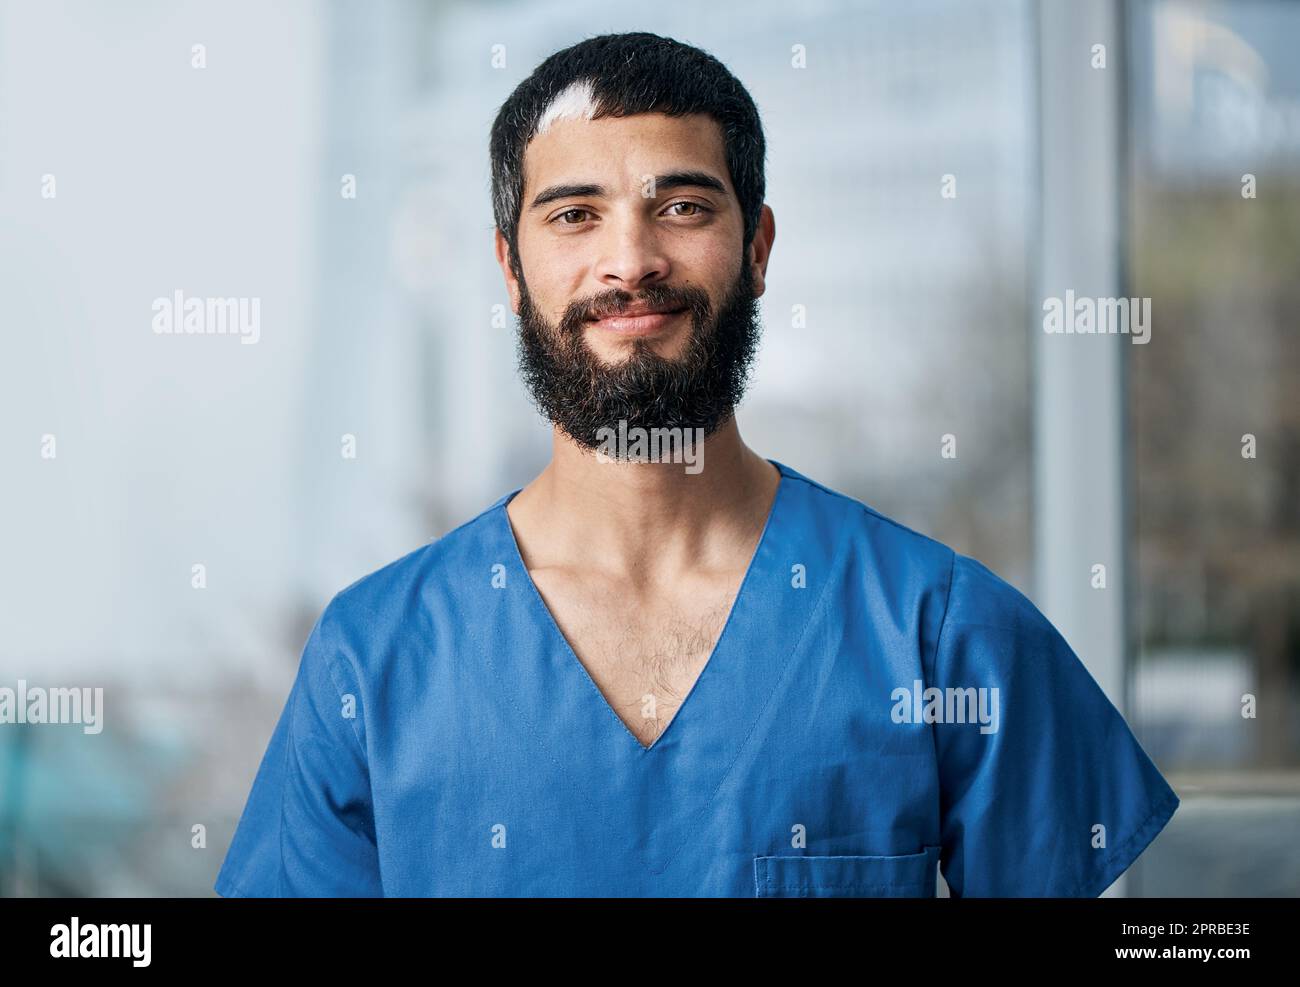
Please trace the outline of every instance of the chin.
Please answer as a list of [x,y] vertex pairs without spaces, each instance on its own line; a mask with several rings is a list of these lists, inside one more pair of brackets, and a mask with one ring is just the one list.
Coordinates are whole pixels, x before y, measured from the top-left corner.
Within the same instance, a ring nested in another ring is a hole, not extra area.
[[687,350],[688,335],[681,333],[662,336],[630,336],[622,340],[596,339],[594,333],[588,333],[586,339],[588,348],[603,364],[614,365],[625,363],[636,352],[650,352],[666,360],[679,360]]

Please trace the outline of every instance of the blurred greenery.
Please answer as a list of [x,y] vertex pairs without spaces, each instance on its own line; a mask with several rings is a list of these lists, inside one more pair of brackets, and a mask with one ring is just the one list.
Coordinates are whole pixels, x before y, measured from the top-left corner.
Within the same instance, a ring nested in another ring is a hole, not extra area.
[[[1153,298],[1152,343],[1130,351],[1129,386],[1135,481],[1139,624],[1144,646],[1229,646],[1247,655],[1260,701],[1252,767],[1300,765],[1300,749],[1294,727],[1300,713],[1300,259],[1300,177],[1286,173],[1258,173],[1255,199],[1242,198],[1240,176],[1217,174],[1171,180],[1141,173],[1131,189],[1131,295]],[[1243,434],[1255,435],[1256,459],[1242,457]]]

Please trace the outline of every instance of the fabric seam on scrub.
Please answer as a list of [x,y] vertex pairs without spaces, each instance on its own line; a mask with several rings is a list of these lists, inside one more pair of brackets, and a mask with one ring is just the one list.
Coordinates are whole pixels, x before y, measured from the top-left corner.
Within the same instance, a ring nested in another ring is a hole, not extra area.
[[[925,685],[938,684],[938,656],[940,652],[944,633],[947,627],[947,619],[951,606],[955,576],[955,566],[957,559],[957,552],[951,551],[950,564],[943,613],[932,653],[932,659],[930,664],[931,682]],[[936,731],[931,728],[930,733],[935,746],[936,760],[936,774],[938,752]],[[925,669],[924,656],[922,656],[922,670],[924,678]]]
[[[214,888],[222,897],[238,897],[245,898],[252,897],[241,887],[233,881],[228,879],[224,881],[218,879],[217,884]],[[226,891],[220,890],[223,885]]]
[[[936,857],[936,870],[942,874],[944,870],[942,858],[946,849],[943,845],[944,814],[943,797],[943,786],[937,730],[931,722],[928,729],[933,755],[933,779],[938,796],[936,800],[937,834],[937,843],[939,851]],[[957,557],[955,550],[950,550],[950,565],[943,612],[932,652],[929,677],[926,673],[924,654],[922,658],[922,677],[931,679],[925,685],[938,684],[938,659],[952,601]],[[944,878],[946,884],[947,878],[945,873]]]
[[[1058,897],[1097,897],[1129,869],[1172,815],[1178,805],[1175,794],[1160,800],[1131,836],[1120,845],[1109,858],[1111,865],[1095,872],[1107,880],[1093,891],[1095,881],[1086,877],[1077,882],[1068,893],[1063,893]],[[937,664],[943,636],[947,627],[947,618],[950,607],[957,554],[954,550],[952,567],[950,571],[949,590],[939,635],[936,640],[934,665],[936,685],[938,676]],[[1017,628],[971,621],[958,621],[962,627],[984,627],[989,629],[1015,632]],[[1146,834],[1146,840],[1137,847],[1139,851],[1116,871],[1114,865],[1116,861],[1123,863],[1129,851]],[[935,731],[932,724],[931,735],[935,738]],[[936,764],[938,754],[936,737]],[[1122,719],[1123,713],[1116,708]],[[939,870],[942,874],[942,860]],[[1033,606],[1033,601],[1026,599]]]
[[[357,731],[355,723],[350,724],[352,738],[357,745],[366,778],[366,787],[369,794],[371,827],[374,837],[376,873],[382,895],[384,891],[382,860],[378,845],[378,826],[375,814],[375,798],[367,751]],[[342,703],[343,692],[338,680],[333,662],[327,655],[325,660],[326,668],[340,703]],[[365,837],[369,835],[362,830],[361,836]],[[363,705],[361,714],[365,716],[365,709]]]
[[[1098,897],[1132,866],[1154,839],[1176,810],[1178,802],[1176,793],[1172,793],[1162,798],[1134,832],[1110,856],[1108,865],[1094,873],[1105,881],[1098,886],[1095,880],[1085,879],[1077,883],[1070,893],[1063,897]],[[1130,856],[1133,849],[1138,851]]]
[[[326,668],[339,700],[342,704],[344,692],[337,677],[333,658],[327,653],[325,660]],[[350,727],[366,768],[368,785],[369,788],[369,767],[368,754],[354,723],[350,723]],[[357,675],[359,682],[363,676]],[[373,788],[371,794],[373,803]],[[329,605],[333,605],[333,599]],[[365,711],[363,705],[363,717]]]
[[826,889],[843,890],[850,889],[862,891],[895,891],[910,890],[923,891],[925,885],[920,882],[893,884],[827,884],[823,883],[787,885],[778,885],[766,883],[763,888],[768,891],[814,891]]
[[[706,802],[690,818],[697,819],[704,815],[712,805],[719,791],[727,781],[735,765],[746,749],[780,684],[792,666],[794,656],[799,653],[802,643],[829,596],[831,577],[846,553],[850,540],[851,527],[845,526],[841,533],[839,543],[832,561],[827,570],[827,575],[817,601],[808,612],[798,639],[786,656],[780,672],[775,676],[769,693],[758,713],[753,719],[749,729],[729,764],[725,768]],[[689,837],[683,839],[658,870],[650,867],[651,873],[658,875],[666,871],[689,841]]]

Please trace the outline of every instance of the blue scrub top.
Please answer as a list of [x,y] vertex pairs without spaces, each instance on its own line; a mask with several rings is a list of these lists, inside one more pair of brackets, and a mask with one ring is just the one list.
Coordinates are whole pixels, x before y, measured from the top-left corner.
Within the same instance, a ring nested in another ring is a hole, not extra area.
[[505,509],[514,491],[460,527],[340,591],[324,610],[310,637],[214,888],[227,896],[934,896],[939,862],[952,896],[1097,896],[1125,871],[1169,820],[1180,802],[1064,638],[1021,593],[980,564],[773,460],[782,477],[766,526],[718,644],[692,690],[658,739],[646,749],[612,710],[560,632],[524,566]]

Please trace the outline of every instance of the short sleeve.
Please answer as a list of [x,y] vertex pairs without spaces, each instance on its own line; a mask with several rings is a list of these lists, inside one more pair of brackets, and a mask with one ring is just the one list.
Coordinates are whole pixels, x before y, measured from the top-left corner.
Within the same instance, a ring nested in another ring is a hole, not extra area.
[[973,559],[956,555],[947,606],[935,650],[932,684],[945,696],[962,697],[951,708],[983,711],[979,717],[954,715],[934,723],[941,795],[941,868],[953,897],[1097,897],[1129,868],[1173,815],[1180,802],[1116,709],[1056,628],[1019,592]]
[[326,608],[306,644],[295,680],[260,765],[214,889],[224,897],[382,897],[361,701],[354,665],[344,657],[330,607]]

